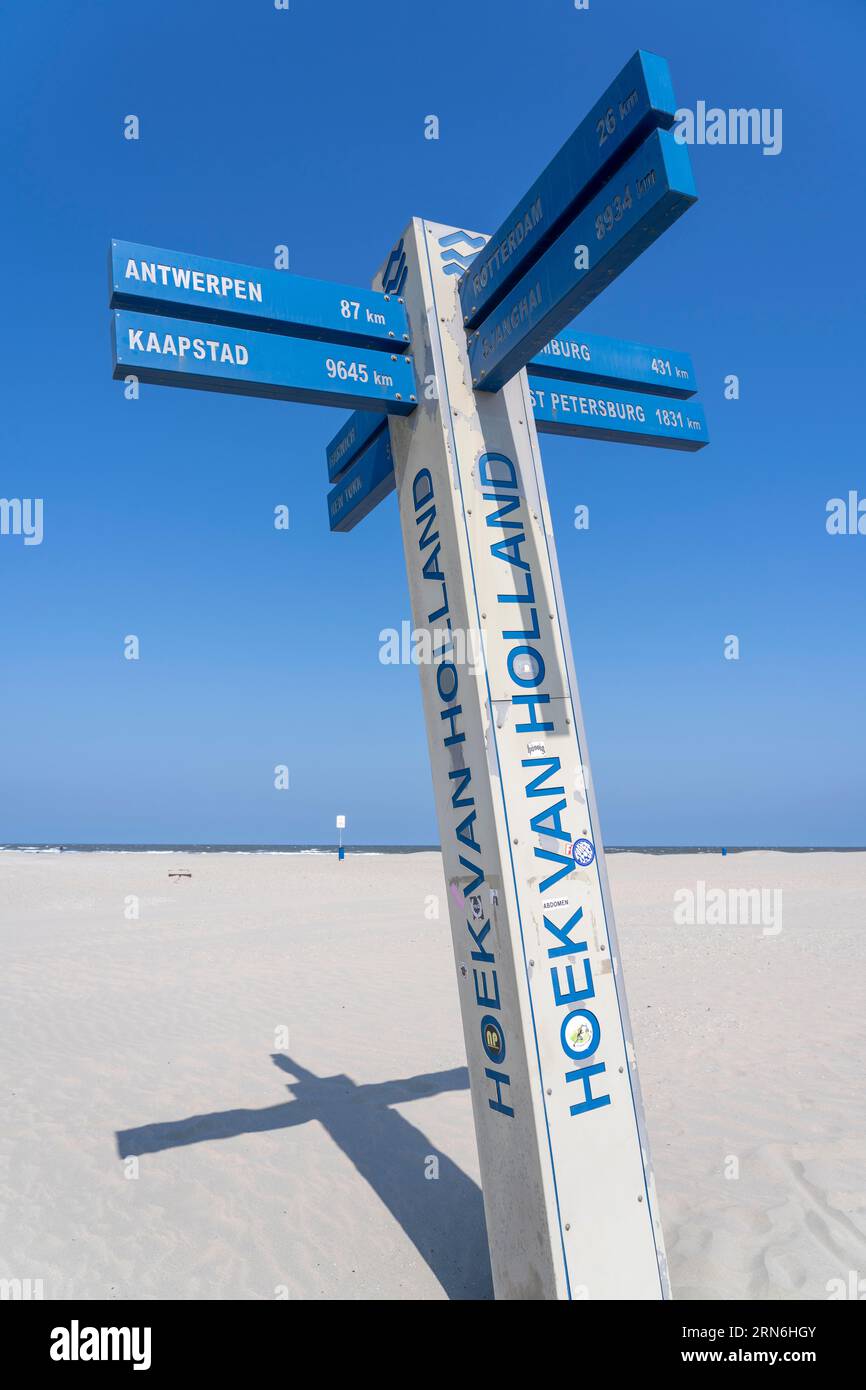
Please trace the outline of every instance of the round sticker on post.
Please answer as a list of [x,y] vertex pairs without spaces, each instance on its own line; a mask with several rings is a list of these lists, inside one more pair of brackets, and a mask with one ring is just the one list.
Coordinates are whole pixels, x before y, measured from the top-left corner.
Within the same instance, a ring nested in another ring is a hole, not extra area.
[[505,1039],[498,1022],[491,1015],[485,1015],[481,1021],[481,1032],[483,1048],[491,1062],[500,1063],[504,1060],[506,1053]]
[[572,855],[576,864],[583,867],[587,867],[592,864],[595,858],[595,848],[593,844],[589,839],[583,838],[577,838],[572,845]]

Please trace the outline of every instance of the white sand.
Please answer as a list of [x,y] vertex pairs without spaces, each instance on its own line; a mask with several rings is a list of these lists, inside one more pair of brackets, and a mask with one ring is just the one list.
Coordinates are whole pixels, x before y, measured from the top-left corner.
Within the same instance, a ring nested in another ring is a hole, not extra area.
[[[348,857],[278,856],[2,853],[0,857],[0,1045],[4,1068],[0,1180],[0,1278],[43,1279],[45,1298],[318,1298],[490,1297],[490,1277],[443,881],[438,855]],[[675,1296],[826,1299],[828,1280],[866,1272],[866,1112],[862,1070],[866,1029],[866,855],[759,853],[727,856],[612,855],[609,862]],[[783,889],[783,931],[765,936],[760,926],[677,926],[672,895],[701,879],[710,886]],[[131,1177],[117,1147],[141,1155],[139,1177]],[[128,894],[142,900],[138,922],[123,916]],[[425,918],[426,895],[438,895],[441,917]],[[439,1181],[424,1178],[430,1155],[439,1157]]]

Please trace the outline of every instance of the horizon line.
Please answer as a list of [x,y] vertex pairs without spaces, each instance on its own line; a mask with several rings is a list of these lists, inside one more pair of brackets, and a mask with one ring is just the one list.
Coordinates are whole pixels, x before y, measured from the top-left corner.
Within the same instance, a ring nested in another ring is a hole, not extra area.
[[[212,842],[118,842],[108,841],[78,842],[58,840],[30,841],[0,841],[0,851],[38,851],[42,850],[67,851],[189,852],[208,853],[253,851],[278,853],[311,850],[337,854],[337,842]],[[775,844],[721,845],[697,844],[624,844],[605,846],[605,853],[716,853],[722,855],[757,851],[798,853],[821,852],[866,852],[866,845]],[[353,842],[342,845],[345,852],[365,850],[442,853],[439,844],[398,842]]]

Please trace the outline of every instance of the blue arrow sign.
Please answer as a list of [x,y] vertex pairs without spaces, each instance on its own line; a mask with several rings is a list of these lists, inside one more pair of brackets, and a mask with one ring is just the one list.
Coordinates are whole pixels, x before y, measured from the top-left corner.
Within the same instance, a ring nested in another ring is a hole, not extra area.
[[678,144],[670,132],[655,131],[587,207],[583,210],[469,338],[469,353],[473,384],[479,389],[497,390],[511,378],[697,199],[686,146]]
[[112,241],[110,254],[111,308],[137,309],[207,322],[249,327],[306,338],[364,345],[403,353],[409,346],[409,326],[404,306],[398,298],[369,290],[122,241]]
[[694,402],[589,385],[572,386],[530,376],[529,383],[533,412],[539,433],[560,434],[692,451],[703,448],[709,441],[703,408]]
[[330,344],[237,328],[203,325],[199,331],[190,321],[121,310],[113,315],[114,378],[121,379],[132,373],[145,382],[280,399],[349,406],[406,415],[416,408],[413,358],[364,348]]
[[566,332],[556,337],[529,361],[528,368],[533,376],[598,384],[610,384],[624,388],[686,398],[694,395],[697,388],[693,364],[689,354],[588,334],[580,335]]
[[331,530],[345,532],[354,528],[396,485],[389,429],[380,432],[355,461],[348,472],[328,495],[328,511]]
[[358,455],[387,424],[386,417],[377,412],[355,411],[347,420],[326,448],[329,481],[335,482],[349,467]]
[[667,62],[654,55],[641,51],[636,53],[469,266],[459,285],[461,305],[467,326],[474,327],[500,300],[507,290],[599,190],[611,175],[656,127],[669,130],[674,123],[676,106]]

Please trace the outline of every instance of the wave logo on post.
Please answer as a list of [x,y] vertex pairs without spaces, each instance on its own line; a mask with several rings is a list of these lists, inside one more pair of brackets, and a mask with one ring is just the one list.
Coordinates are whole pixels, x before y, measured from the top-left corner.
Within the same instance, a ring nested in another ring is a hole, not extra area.
[[583,867],[587,867],[591,865],[595,858],[596,853],[594,845],[589,839],[583,838],[577,838],[572,845],[572,856],[576,865]]
[[402,237],[390,254],[383,274],[382,283],[382,293],[400,295],[404,286],[407,274],[407,265],[403,238]]
[[[442,268],[445,274],[460,275],[468,268],[477,253],[486,243],[488,238],[481,235],[474,237],[464,230],[458,230],[438,239],[441,250]],[[456,249],[461,246],[468,248],[466,252]]]

